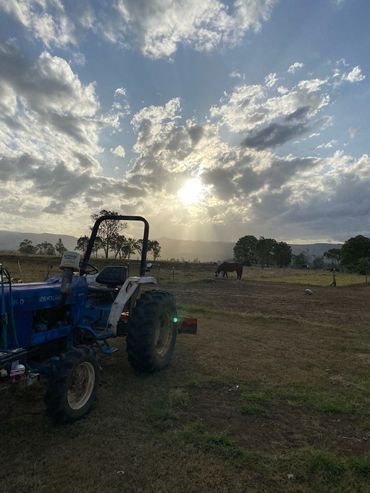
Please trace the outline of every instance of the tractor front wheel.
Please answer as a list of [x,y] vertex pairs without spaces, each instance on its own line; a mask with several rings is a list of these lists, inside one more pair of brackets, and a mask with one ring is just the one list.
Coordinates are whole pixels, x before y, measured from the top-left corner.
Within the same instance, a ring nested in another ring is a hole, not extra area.
[[87,347],[73,349],[61,356],[60,361],[53,370],[51,375],[48,380],[45,401],[47,409],[47,414],[56,422],[71,422],[81,418],[87,414],[91,409],[95,400],[99,376],[99,368],[94,351]]
[[139,371],[150,372],[159,370],[167,366],[170,362],[175,347],[177,331],[173,320],[176,315],[176,305],[173,296],[165,292],[152,290],[144,292],[138,300],[129,324],[129,331],[127,337],[127,350],[129,362],[133,368]]

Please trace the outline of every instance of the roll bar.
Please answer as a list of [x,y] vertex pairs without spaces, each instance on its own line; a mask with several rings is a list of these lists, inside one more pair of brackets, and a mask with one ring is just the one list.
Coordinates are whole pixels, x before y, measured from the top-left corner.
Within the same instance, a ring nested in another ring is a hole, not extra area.
[[141,255],[140,272],[140,276],[145,276],[146,266],[146,262],[148,246],[149,230],[149,224],[147,220],[141,216],[117,215],[105,215],[98,218],[94,224],[86,251],[84,255],[80,269],[80,275],[86,274],[86,269],[89,262],[95,240],[97,236],[98,230],[101,223],[106,220],[129,221],[139,221],[144,223],[144,228],[143,243]]

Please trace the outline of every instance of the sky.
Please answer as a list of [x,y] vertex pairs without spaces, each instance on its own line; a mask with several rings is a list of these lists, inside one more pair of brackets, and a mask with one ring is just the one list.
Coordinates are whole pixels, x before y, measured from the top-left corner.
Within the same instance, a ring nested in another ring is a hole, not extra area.
[[[150,221],[152,238],[234,241],[247,234],[292,242],[339,242],[361,233],[370,237],[370,77],[370,2],[364,0],[71,0],[0,0],[0,230],[61,233],[79,236],[88,233],[92,215],[103,209],[144,216]],[[136,225],[127,231],[139,235]]]

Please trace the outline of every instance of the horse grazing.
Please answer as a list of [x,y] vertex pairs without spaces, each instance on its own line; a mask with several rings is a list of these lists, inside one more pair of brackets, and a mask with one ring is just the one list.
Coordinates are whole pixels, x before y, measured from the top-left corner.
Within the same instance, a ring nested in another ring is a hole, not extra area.
[[239,280],[241,280],[242,276],[243,269],[243,265],[239,263],[232,263],[224,262],[218,266],[215,272],[215,275],[217,278],[221,271],[222,272],[224,277],[228,278],[227,272],[236,272],[238,281]]

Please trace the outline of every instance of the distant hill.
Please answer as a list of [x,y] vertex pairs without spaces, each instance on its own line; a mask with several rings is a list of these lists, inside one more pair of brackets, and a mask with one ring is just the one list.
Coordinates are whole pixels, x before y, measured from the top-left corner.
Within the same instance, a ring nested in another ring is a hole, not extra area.
[[[233,252],[234,242],[204,241],[180,240],[165,238],[160,238],[159,242],[161,246],[161,259],[170,259],[170,258],[190,260],[198,259],[200,261],[213,261],[228,260],[233,258]],[[316,257],[323,256],[324,252],[331,248],[340,248],[342,244],[320,243],[312,244],[291,244],[293,254],[297,255],[302,252],[306,254],[310,260]]]
[[335,248],[341,248],[342,244],[335,243],[316,243],[312,244],[291,244],[293,254],[297,255],[302,252],[308,255],[309,259],[311,260],[316,257],[322,257],[325,252],[330,249]]
[[[196,259],[202,262],[213,261],[231,260],[233,257],[233,250],[234,242],[209,241],[183,240],[172,239],[164,237],[158,239],[161,246],[161,259],[165,260],[174,259],[191,261]],[[73,250],[77,243],[77,238],[73,236],[68,235],[45,233],[28,233],[20,232],[0,231],[0,251],[14,251],[18,250],[20,242],[27,238],[32,241],[34,245],[47,241],[55,245],[60,238],[67,249]],[[313,257],[322,256],[324,252],[331,248],[339,248],[342,244],[318,243],[313,244],[291,244],[294,255],[302,252],[306,253],[312,261]]]
[[234,243],[229,242],[211,241],[181,240],[166,238],[164,237],[158,240],[161,246],[161,259],[177,259],[192,260],[197,259],[200,261],[214,261],[232,259],[233,257],[233,249]]
[[49,242],[54,245],[58,242],[59,238],[61,239],[65,247],[69,250],[73,250],[77,243],[77,238],[73,236],[68,235],[45,233],[35,233],[15,232],[0,230],[0,251],[14,251],[18,250],[19,244],[25,239],[31,240],[34,246],[45,241]]

